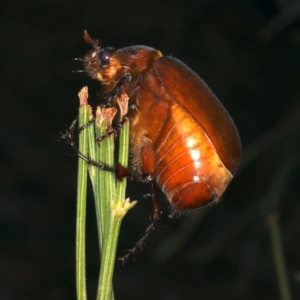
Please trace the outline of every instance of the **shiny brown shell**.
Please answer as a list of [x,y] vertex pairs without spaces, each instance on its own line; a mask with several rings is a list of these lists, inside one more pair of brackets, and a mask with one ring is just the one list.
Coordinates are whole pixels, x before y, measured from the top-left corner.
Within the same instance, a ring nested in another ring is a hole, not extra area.
[[[107,64],[100,59],[106,48],[100,50],[96,42],[92,42],[95,50],[88,53],[84,59],[85,69],[92,78],[96,78],[106,85],[107,94],[114,90],[118,84],[121,86],[119,93],[126,93],[129,97],[129,104],[133,109],[130,115],[130,136],[131,166],[142,174],[154,180],[164,193],[171,204],[173,211],[181,211],[197,208],[217,200],[221,197],[236,171],[240,160],[241,152],[241,144],[237,130],[231,118],[226,110],[202,79],[184,64],[174,57],[162,56],[161,52],[145,46],[134,46],[107,52]],[[123,85],[119,84],[125,74],[130,74],[130,81]],[[118,106],[113,99],[112,106]]]

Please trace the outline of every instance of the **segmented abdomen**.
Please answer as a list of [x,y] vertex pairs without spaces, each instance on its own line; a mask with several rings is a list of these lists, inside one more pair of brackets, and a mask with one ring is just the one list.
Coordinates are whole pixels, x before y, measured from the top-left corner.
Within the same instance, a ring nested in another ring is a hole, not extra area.
[[174,103],[169,112],[170,117],[159,133],[159,137],[156,141],[154,146],[156,154],[156,165],[154,177],[160,187],[172,205],[174,210],[186,210],[200,207],[218,199],[222,194],[226,188],[232,177],[231,173],[225,168],[214,148],[211,142],[202,129],[190,116],[177,105]]

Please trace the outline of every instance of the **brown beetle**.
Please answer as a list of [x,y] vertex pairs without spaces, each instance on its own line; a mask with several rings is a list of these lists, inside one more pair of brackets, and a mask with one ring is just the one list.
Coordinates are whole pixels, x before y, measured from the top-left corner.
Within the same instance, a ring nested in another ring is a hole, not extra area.
[[[86,71],[91,78],[100,80],[106,88],[106,92],[108,96],[104,106],[117,106],[115,98],[121,94],[127,94],[129,98],[130,145],[131,157],[131,167],[128,171],[118,165],[116,172],[121,176],[130,175],[141,178],[146,178],[153,183],[157,183],[171,204],[172,209],[171,213],[198,208],[214,201],[218,201],[228,185],[236,171],[241,155],[241,144],[237,130],[231,118],[223,106],[201,78],[175,57],[163,56],[161,52],[152,48],[144,46],[133,46],[120,49],[108,48],[100,48],[97,40],[92,40],[85,30],[84,35],[85,41],[94,47],[82,59]],[[151,218],[155,219],[160,209],[156,199],[156,206]]]

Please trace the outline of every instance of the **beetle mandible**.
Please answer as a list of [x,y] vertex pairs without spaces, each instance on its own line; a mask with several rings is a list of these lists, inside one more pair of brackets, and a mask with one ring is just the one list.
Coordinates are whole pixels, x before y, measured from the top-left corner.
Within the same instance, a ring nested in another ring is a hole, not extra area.
[[[241,145],[238,132],[229,114],[210,89],[200,77],[175,57],[165,56],[158,50],[144,46],[132,46],[119,49],[99,47],[97,40],[92,40],[85,30],[83,39],[93,47],[82,60],[86,71],[91,78],[99,80],[105,87],[108,96],[104,105],[117,107],[116,97],[121,94],[127,94],[129,98],[129,107],[131,167],[127,170],[120,169],[115,171],[123,176],[134,173],[134,177],[147,178],[151,182],[154,189],[156,182],[171,204],[171,214],[201,207],[209,203],[218,201],[236,172],[241,157]],[[156,206],[151,218],[156,219],[159,210],[158,205],[156,200]]]

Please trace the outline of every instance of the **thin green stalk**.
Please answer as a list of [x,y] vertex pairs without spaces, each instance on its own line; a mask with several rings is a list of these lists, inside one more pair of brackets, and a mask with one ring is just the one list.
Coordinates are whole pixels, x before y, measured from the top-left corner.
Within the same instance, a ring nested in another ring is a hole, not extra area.
[[[105,228],[104,235],[105,240],[110,233],[108,227],[112,212],[111,211],[111,206],[113,202],[115,199],[116,192],[116,188],[115,184],[116,180],[114,172],[112,172],[104,171],[104,183],[105,205],[105,219],[104,230]],[[103,139],[104,144],[105,154],[105,164],[113,169],[114,167],[114,147],[115,139],[114,135],[112,135],[104,140]]]
[[[87,300],[86,289],[86,284],[85,261],[85,241],[86,219],[86,202],[87,180],[87,163],[83,160],[79,158],[78,167],[78,175],[77,198],[76,239],[76,274],[77,296],[77,300]],[[88,122],[89,108],[86,102],[81,102],[79,110],[79,126],[82,126]],[[88,135],[87,131],[83,130],[79,137],[79,151],[84,155],[88,155]]]
[[109,229],[108,227],[109,234],[104,242],[103,252],[101,258],[101,268],[98,289],[98,293],[97,300],[107,300],[111,299],[112,295],[112,282],[115,260],[115,256],[120,227],[122,219],[121,217],[116,218],[115,216],[112,216],[112,220],[109,223]]
[[[101,206],[101,193],[97,192],[99,191],[99,172],[102,171],[99,167],[90,164],[89,167],[89,173],[93,189],[93,190],[95,201],[96,216],[98,227],[98,235],[100,251],[101,251],[101,248],[103,235],[99,229],[104,227],[99,225],[102,219],[104,222],[104,219],[102,215]],[[96,162],[100,161],[98,159],[98,151],[99,153],[95,140],[95,124],[93,123],[88,127],[89,137],[89,157],[92,161]],[[94,119],[94,117],[91,113],[89,120],[90,118],[90,121]]]
[[117,244],[120,228],[121,223],[123,218],[129,209],[131,209],[136,203],[136,201],[131,202],[127,201],[124,201],[122,206],[119,210],[113,205],[111,220],[110,220],[108,232],[109,232],[104,242],[103,252],[102,256],[102,260],[100,276],[100,280],[98,288],[98,293],[97,300],[109,300],[111,296],[112,290],[112,281],[115,261]]
[[[120,130],[119,147],[119,158],[118,156],[119,161],[118,161],[122,166],[126,168],[128,167],[129,153],[129,122],[125,122],[121,131]],[[122,206],[124,202],[127,183],[127,178],[123,178],[117,181],[117,190],[116,194],[115,207],[116,209],[120,209]],[[118,102],[120,110],[120,114],[124,117],[128,112],[128,106],[129,98],[126,94],[122,94],[120,98],[118,98],[117,102]]]
[[[127,211],[133,207],[136,203],[136,200],[130,203],[129,198],[125,200],[126,178],[116,181],[114,177],[113,184],[115,189],[117,190],[110,203],[110,215],[107,233],[105,237],[101,259],[101,266],[98,290],[97,300],[108,300],[112,298],[112,281],[115,261],[117,245],[121,222]],[[129,124],[127,121],[120,132],[119,147],[119,163],[126,168],[128,165],[129,141]]]
[[286,268],[284,256],[283,246],[281,237],[280,228],[278,224],[278,216],[274,213],[269,216],[268,221],[269,228],[274,262],[276,270],[281,298],[283,300],[292,300],[291,296]]
[[[115,177],[113,172],[105,171],[98,167],[97,166],[89,165],[89,172],[94,192],[96,213],[98,233],[100,253],[102,253],[103,244],[107,233],[111,211],[111,202],[114,198],[115,190]],[[95,123],[91,124],[87,129],[89,133],[89,158],[100,165],[103,164],[113,168],[114,160],[113,154],[114,152],[114,137],[113,135],[105,139],[98,144],[96,141],[96,137],[100,137],[105,135],[109,129],[108,127],[112,121],[116,111],[115,109],[102,109],[98,106],[96,113],[96,118]],[[91,112],[89,120],[93,120],[93,116]],[[110,299],[114,299],[112,292]]]
[[[110,172],[104,171],[97,167],[96,179],[96,183],[95,196],[97,212],[97,222],[99,239],[100,247],[100,251],[102,251],[104,241],[108,225],[110,211],[109,207],[111,199],[113,192],[114,187],[111,183],[111,178],[114,174]],[[102,142],[95,144],[97,154],[96,161],[100,164],[104,164],[108,166],[112,166],[114,162],[107,159],[107,152],[114,153],[114,148],[113,139],[109,144],[106,138]],[[95,125],[96,129],[96,137],[98,138],[105,135],[107,131],[108,121],[102,111],[100,107],[98,107],[96,113],[96,121]]]
[[[105,189],[105,193],[106,197],[108,214],[107,216],[108,220],[110,217],[112,200],[114,202],[116,189],[115,186],[116,180],[114,172],[105,172],[106,185]],[[105,161],[104,161],[107,166],[113,169],[114,169],[115,160],[114,157],[114,153],[115,135],[113,134],[103,140],[102,143],[104,143],[105,155]],[[111,124],[114,117],[116,113],[116,109],[110,108],[105,110],[109,112],[107,118],[108,116],[108,123],[107,132],[111,132],[112,130]],[[105,237],[106,235],[108,233],[105,233]]]
[[[105,171],[98,169],[98,188],[97,193],[101,196],[99,205],[100,209],[100,216],[98,222],[98,228],[100,245],[101,259],[101,268],[104,260],[103,257],[103,247],[107,235],[110,229],[108,228],[111,215],[111,204],[115,197],[115,176],[113,172]],[[111,135],[103,140],[96,146],[98,151],[97,162],[101,162],[110,167],[113,168],[114,164],[114,135]],[[116,111],[114,108],[106,109],[102,109],[99,107],[96,114],[96,136],[99,137],[105,136],[110,130],[111,123],[115,115]],[[114,299],[112,287],[109,299]],[[100,277],[101,269],[99,273],[99,287],[100,285]]]
[[[127,168],[128,167],[129,147],[129,122],[126,122],[124,125],[120,134],[119,145],[119,163],[123,166]],[[123,179],[117,181],[116,203],[118,207],[121,207],[123,202],[125,198],[125,195],[127,183],[127,178],[121,178]]]
[[299,152],[293,150],[294,148],[291,142],[289,142],[283,154],[282,160],[278,164],[277,170],[270,184],[270,186],[261,205],[262,212],[266,214],[268,223],[269,230],[274,263],[276,271],[279,288],[282,300],[291,300],[291,296],[288,279],[285,263],[285,259],[279,224],[278,223],[278,214],[276,213],[278,204],[292,170],[295,162]]
[[[99,235],[99,246],[101,254],[101,264],[97,300],[109,300],[114,299],[112,285],[112,280],[118,239],[121,222],[127,211],[135,205],[136,201],[130,203],[129,199],[125,199],[126,179],[116,181],[114,172],[108,171],[104,171],[100,168],[89,164],[89,172],[95,196],[97,222]],[[95,136],[100,137],[111,131],[111,124],[117,110],[114,108],[98,108],[96,112],[96,122],[89,125],[85,126],[93,117],[91,109],[87,104],[88,95],[86,86],[79,93],[80,102],[79,121],[79,127],[84,126],[84,130],[81,130],[79,138],[79,149],[80,153],[101,165],[114,169],[114,136],[112,135],[102,140],[99,144],[95,143]],[[80,158],[79,161],[78,184],[78,198],[76,242],[76,260],[77,300],[86,300],[85,252],[85,227],[86,205],[87,171],[87,162]],[[119,162],[126,168],[128,164],[129,130],[129,123],[125,123],[123,128],[120,132],[120,141]],[[125,93],[121,98],[123,105],[120,111],[124,113],[128,102],[128,98]]]
[[[109,224],[109,228],[106,236],[104,250],[102,257],[102,261],[98,291],[98,295],[97,300],[103,300],[110,299],[112,288],[112,282],[113,274],[116,252],[117,243],[121,224],[122,220],[126,213],[135,203],[131,203],[132,206],[129,207],[129,202],[124,202],[125,198],[126,187],[127,179],[123,178],[119,180],[115,186],[117,190],[116,193],[116,198],[112,206],[112,212]],[[129,123],[127,122],[122,129],[120,134],[119,145],[119,162],[122,166],[127,167],[128,165],[129,141]]]

